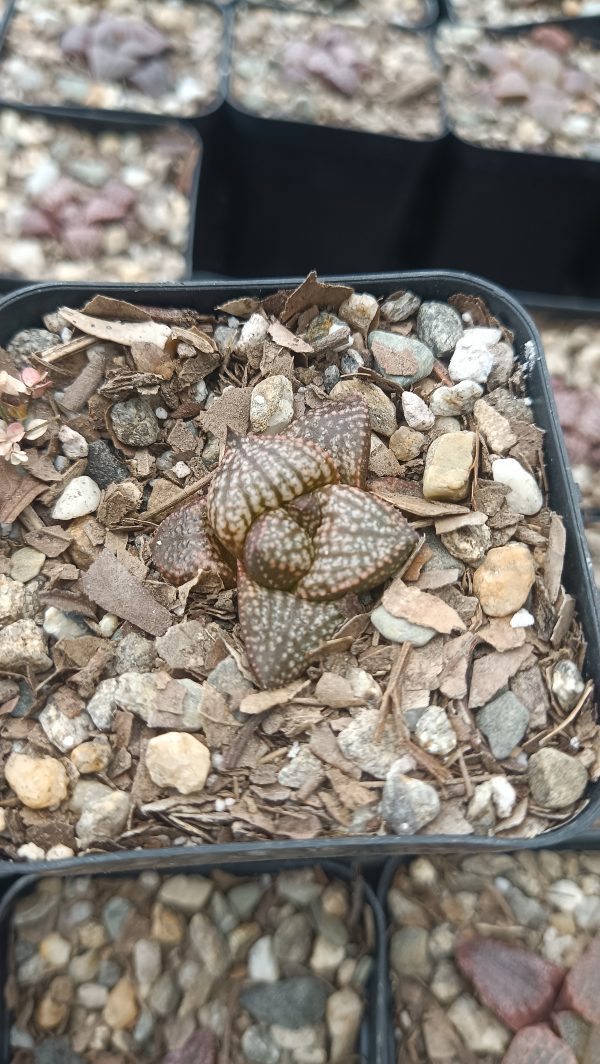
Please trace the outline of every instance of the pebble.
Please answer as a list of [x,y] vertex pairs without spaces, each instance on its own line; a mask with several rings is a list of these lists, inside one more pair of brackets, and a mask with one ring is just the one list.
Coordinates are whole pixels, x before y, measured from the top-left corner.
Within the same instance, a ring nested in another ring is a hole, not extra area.
[[382,317],[388,321],[393,323],[405,320],[415,313],[419,309],[421,302],[420,297],[411,291],[405,291],[385,300],[381,307],[381,311]]
[[541,806],[551,809],[562,809],[579,800],[584,793],[588,782],[588,776],[584,765],[573,757],[551,747],[544,747],[531,756],[528,766],[529,783],[534,801]]
[[389,444],[390,449],[395,457],[401,462],[406,462],[416,458],[421,454],[426,442],[426,437],[424,433],[412,429],[406,426],[402,426],[392,434]]
[[253,387],[250,406],[250,419],[252,430],[257,433],[274,434],[280,433],[291,423],[294,413],[292,384],[288,378],[282,375],[274,375],[266,378]]
[[350,349],[341,354],[340,363],[341,374],[348,375],[357,373],[358,369],[362,368],[365,364],[363,356],[357,351],[353,349]]
[[419,337],[434,353],[435,357],[439,357],[452,353],[463,334],[463,325],[461,316],[453,307],[446,303],[432,301],[421,304],[417,317],[417,333]]
[[247,965],[249,978],[260,982],[275,983],[280,977],[279,965],[273,949],[273,938],[267,935],[258,939],[251,947],[249,951]]
[[509,420],[501,414],[483,399],[478,399],[474,405],[473,411],[476,423],[490,451],[500,455],[504,454],[518,442],[518,437],[512,429]]
[[240,995],[240,1002],[256,1020],[274,1024],[294,1030],[323,1021],[329,991],[326,983],[318,977],[306,976],[297,976],[281,980],[275,984],[266,983],[245,988]]
[[73,479],[58,497],[51,511],[52,518],[61,521],[65,521],[96,512],[101,500],[101,492],[96,482],[88,476],[84,475]]
[[517,801],[517,794],[514,787],[506,777],[500,775],[494,776],[490,779],[492,800],[497,814],[501,819],[509,817],[513,811]]
[[0,574],[0,624],[5,624],[12,621],[17,621],[22,618],[25,610],[25,589],[24,585],[3,574]]
[[83,712],[75,716],[70,716],[60,710],[57,705],[50,701],[41,712],[38,718],[42,728],[51,743],[64,754],[69,752],[89,738],[91,727],[91,722],[87,714]]
[[432,428],[435,422],[435,417],[425,402],[419,396],[414,393],[406,390],[402,395],[401,400],[404,416],[408,426],[412,429],[421,432],[426,432]]
[[134,1028],[138,1015],[138,1007],[134,985],[127,976],[121,978],[110,991],[103,1013],[103,1020],[114,1030],[128,1030]]
[[584,897],[583,891],[577,884],[569,880],[563,879],[552,883],[546,892],[546,899],[557,909],[564,913],[573,913]]
[[[131,671],[146,672],[154,668],[158,651],[172,667],[187,667],[188,663],[182,666],[181,664],[169,659],[162,651],[170,632],[178,631],[187,623],[183,621],[183,625],[173,626],[162,638],[152,641],[135,632],[131,632],[124,636],[117,645],[114,667],[117,676]],[[198,622],[186,622],[191,625]]]
[[419,745],[430,754],[444,756],[457,747],[457,737],[445,710],[436,706],[430,706],[422,715],[417,722],[415,730],[415,738]]
[[86,849],[92,842],[105,838],[117,838],[125,828],[131,809],[131,800],[130,795],[122,791],[113,791],[101,796],[90,802],[82,812],[76,824],[75,831],[81,848]]
[[340,380],[332,389],[330,394],[332,399],[343,399],[353,397],[358,394],[363,397],[367,404],[369,410],[371,429],[380,435],[390,437],[395,431],[397,427],[396,412],[394,405],[386,394],[377,385],[359,378],[348,380]]
[[315,755],[311,753],[307,746],[302,746],[296,756],[283,765],[278,774],[278,781],[281,785],[294,789],[299,789],[310,779],[319,780],[323,775],[323,765]]
[[417,625],[400,618],[395,617],[382,605],[377,607],[371,614],[371,621],[375,628],[387,639],[392,642],[399,643],[409,642],[418,647],[426,645],[436,634],[435,630],[426,626]]
[[106,771],[112,757],[112,751],[109,741],[103,737],[99,737],[75,746],[70,755],[71,761],[80,774],[92,774]]
[[335,945],[324,936],[319,934],[315,939],[313,948],[309,963],[312,970],[315,974],[333,983],[338,968],[345,957],[345,950],[343,945]]
[[87,626],[81,621],[76,618],[81,615],[71,615],[67,614],[53,606],[48,606],[44,613],[43,629],[46,634],[57,640],[69,638],[77,638],[90,633]]
[[512,751],[521,741],[529,725],[529,710],[509,691],[489,702],[477,713],[476,718],[477,726],[483,733],[488,741],[492,754],[499,760],[509,757]]
[[494,617],[502,617],[514,614],[525,604],[535,579],[535,568],[532,554],[526,545],[518,543],[511,543],[505,546],[491,549],[482,565],[476,570],[473,579],[473,592],[477,597],[485,614]]
[[365,772],[377,779],[384,779],[396,759],[394,735],[393,727],[386,726],[381,740],[376,741],[374,737],[379,718],[378,709],[365,708],[358,710],[348,725],[339,732],[338,744],[344,756],[355,762]]
[[370,333],[368,341],[376,370],[395,383],[406,388],[428,376],[433,368],[434,356],[432,351],[421,341],[415,338],[378,330]]
[[247,357],[260,350],[267,336],[269,325],[268,319],[261,314],[253,313],[244,324],[240,333],[236,346],[236,352]]
[[182,794],[198,793],[203,789],[210,769],[210,753],[206,746],[193,736],[183,732],[168,732],[149,739],[146,750],[146,766],[153,781],[157,786],[173,788]]
[[399,835],[416,834],[436,817],[440,811],[441,805],[439,795],[432,785],[406,775],[404,761],[401,759],[393,764],[385,779],[381,803],[381,816],[392,833]]
[[270,1037],[268,1031],[259,1026],[250,1026],[242,1033],[241,1046],[246,1060],[251,1064],[279,1064],[280,1058],[279,1050]]
[[475,327],[465,331],[457,343],[448,367],[449,374],[454,382],[472,381],[483,385],[487,380],[494,365],[494,354],[491,348],[501,340],[501,331],[495,328]]
[[130,474],[127,465],[111,444],[103,440],[89,441],[88,448],[88,459],[86,469],[87,475],[103,490],[111,484],[120,482],[129,478]]
[[114,404],[110,412],[110,417],[113,430],[118,439],[128,446],[135,448],[148,447],[155,443],[159,435],[160,427],[153,410],[147,400],[139,395],[125,401]]
[[483,394],[483,388],[473,380],[465,380],[451,387],[443,385],[436,389],[429,397],[429,406],[432,413],[437,417],[455,417],[464,413],[469,413],[473,410],[474,404]]
[[88,444],[85,438],[78,432],[66,425],[62,425],[58,433],[58,438],[61,442],[63,454],[70,459],[76,459],[88,456]]
[[46,757],[37,758],[26,754],[12,752],[7,761],[5,767],[5,779],[22,803],[30,809],[42,809],[55,808],[66,798],[68,791],[68,778],[62,763],[54,758]]
[[10,577],[14,580],[24,584],[38,576],[42,569],[46,559],[45,555],[41,552],[29,547],[23,547],[14,552],[10,560]]
[[348,323],[352,328],[365,334],[379,310],[379,306],[376,298],[368,293],[358,293],[354,292],[339,306],[339,317]]
[[332,390],[339,381],[340,379],[340,370],[336,365],[332,364],[325,367],[323,375],[324,381],[324,389],[327,394],[330,394]]
[[213,884],[210,879],[195,875],[177,875],[165,879],[159,891],[159,899],[166,905],[178,911],[191,915],[203,909],[211,895],[213,891]]
[[553,693],[563,710],[568,713],[575,707],[585,688],[584,681],[576,664],[570,659],[562,659],[555,666],[552,672],[551,687]]
[[478,1004],[470,994],[463,994],[448,1009],[448,1017],[456,1028],[470,1051],[481,1055],[490,1054],[495,1054],[499,1059],[505,1052],[511,1037],[510,1031],[496,1019],[491,1012]]
[[399,977],[417,978],[425,980],[429,978],[433,970],[433,965],[429,950],[429,933],[424,927],[405,927],[393,933],[390,943],[390,962],[393,969]]
[[487,552],[491,548],[492,536],[488,525],[471,526],[465,526],[452,532],[441,533],[441,540],[444,545],[454,557],[465,563],[476,566],[482,563]]
[[514,458],[507,458],[498,458],[493,462],[492,473],[494,481],[508,486],[510,490],[506,497],[506,503],[513,511],[528,516],[538,513],[544,503],[542,493],[534,477]]
[[454,964],[450,961],[442,960],[437,966],[431,979],[430,986],[432,992],[441,1004],[448,1005],[458,997],[464,989],[464,983]]
[[327,1000],[326,1011],[326,1020],[331,1042],[328,1060],[332,1064],[350,1059],[354,1052],[364,1008],[364,1003],[356,991],[350,987],[345,987],[333,992]]
[[427,453],[423,478],[423,494],[426,499],[441,501],[462,501],[468,493],[475,452],[475,434],[471,432],[461,432],[442,435],[432,442]]

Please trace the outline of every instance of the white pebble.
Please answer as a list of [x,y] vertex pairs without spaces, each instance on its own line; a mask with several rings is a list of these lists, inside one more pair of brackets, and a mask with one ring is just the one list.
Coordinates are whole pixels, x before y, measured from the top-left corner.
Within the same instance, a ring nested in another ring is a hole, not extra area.
[[494,365],[494,353],[489,349],[501,339],[501,331],[497,329],[476,327],[466,331],[458,342],[448,367],[448,371],[452,379],[457,382],[469,380],[482,384],[486,382]]
[[89,476],[80,476],[71,481],[57,499],[51,512],[52,518],[60,521],[73,519],[96,511],[101,500],[101,491],[97,484]]
[[160,407],[155,408],[154,412],[156,417],[161,420],[166,420],[169,415],[167,409]]
[[436,389],[429,398],[430,411],[437,417],[453,417],[459,414],[472,411],[475,401],[483,395],[483,389],[480,384],[472,380],[464,380],[452,387],[442,386]]
[[493,804],[496,812],[499,818],[503,819],[511,815],[516,804],[517,799],[517,795],[514,787],[506,777],[501,775],[497,775],[492,777],[490,781],[491,785],[491,795]]
[[89,634],[87,627],[76,619],[69,616],[57,608],[52,606],[46,608],[44,615],[43,629],[47,634],[57,639],[68,638],[77,638],[83,635]]
[[236,351],[240,354],[247,355],[256,351],[263,343],[266,338],[269,326],[268,320],[259,314],[252,314],[242,329],[236,347]]
[[119,626],[120,622],[119,618],[116,615],[107,613],[100,619],[98,626],[103,637],[110,638],[115,632]]
[[498,458],[493,462],[492,472],[494,481],[508,486],[510,490],[506,498],[506,503],[513,511],[527,516],[537,514],[543,505],[543,494],[534,478],[515,458],[510,457],[506,458]]
[[88,455],[88,444],[84,437],[78,432],[72,429],[68,425],[64,425],[59,429],[58,437],[61,442],[63,454],[70,459],[77,459]]
[[190,467],[183,461],[179,461],[173,466],[172,471],[179,479],[183,479],[191,473]]
[[67,846],[62,844],[57,844],[49,848],[46,854],[46,859],[51,860],[55,860],[66,859],[74,856],[74,850]]
[[572,880],[562,879],[551,884],[546,893],[546,897],[548,902],[563,913],[572,913],[583,899],[584,897],[582,890]]
[[419,396],[412,392],[406,391],[403,392],[401,401],[404,415],[407,425],[411,428],[418,431],[427,431],[433,427],[436,418],[427,405]]
[[263,936],[257,940],[251,948],[248,955],[248,977],[253,980],[275,983],[279,977],[279,969],[273,946],[273,942],[271,936]]
[[43,860],[45,856],[45,851],[39,846],[33,843],[28,843],[21,846],[17,849],[17,856],[25,860]]

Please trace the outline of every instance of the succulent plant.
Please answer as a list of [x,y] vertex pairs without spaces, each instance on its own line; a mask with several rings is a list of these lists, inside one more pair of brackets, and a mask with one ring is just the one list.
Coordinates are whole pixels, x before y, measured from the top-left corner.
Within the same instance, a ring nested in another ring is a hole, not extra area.
[[111,81],[128,80],[143,92],[158,96],[171,89],[168,67],[163,57],[169,46],[169,41],[154,27],[140,20],[117,18],[110,15],[103,15],[95,21],[84,25],[73,27],[65,33],[61,41],[62,50],[67,55],[77,56],[85,60],[93,77],[97,79]]
[[332,26],[327,29],[319,32],[309,39],[290,41],[284,50],[281,63],[285,75],[291,80],[305,82],[317,77],[344,95],[353,96],[360,87],[361,80],[368,70],[357,49],[355,41],[341,26]]
[[336,632],[345,618],[340,603],[347,593],[367,591],[381,584],[404,564],[417,544],[418,535],[396,509],[365,490],[370,440],[369,412],[363,399],[328,403],[291,425],[284,435],[235,437],[213,478],[206,500],[198,500],[167,517],[156,531],[151,547],[154,565],[171,583],[180,584],[204,570],[218,572],[226,586],[235,587],[237,569],[238,613],[249,660],[260,685],[271,688],[287,682],[304,671],[309,655]]

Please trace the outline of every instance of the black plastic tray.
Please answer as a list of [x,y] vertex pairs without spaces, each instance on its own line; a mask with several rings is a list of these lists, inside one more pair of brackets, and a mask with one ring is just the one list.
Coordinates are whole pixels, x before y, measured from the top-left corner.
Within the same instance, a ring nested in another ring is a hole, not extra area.
[[[380,297],[408,287],[429,300],[443,300],[457,291],[481,296],[493,312],[514,332],[517,355],[530,365],[529,390],[537,423],[545,430],[545,455],[552,507],[563,516],[567,534],[565,585],[577,599],[579,615],[588,644],[586,671],[600,689],[600,623],[593,573],[573,482],[539,336],[529,316],[508,292],[469,274],[429,271],[404,273],[335,277]],[[0,879],[29,872],[53,873],[134,870],[180,866],[234,865],[249,859],[258,862],[310,857],[314,861],[335,858],[374,863],[392,855],[437,850],[452,851],[539,848],[565,842],[584,830],[600,815],[600,782],[589,786],[589,805],[571,822],[531,840],[435,835],[395,836],[391,835],[335,837],[304,841],[243,842],[97,854],[56,861],[13,862],[0,860]],[[228,298],[247,293],[262,295],[298,285],[299,278],[279,278],[259,281],[208,281],[191,284],[129,286],[84,284],[34,286],[7,296],[0,305],[0,344],[5,344],[15,331],[39,324],[40,317],[64,304],[79,306],[97,292],[135,302],[166,307],[193,307],[206,311]]]
[[[218,266],[197,263],[197,268],[216,268],[229,275],[252,277],[306,272],[317,265],[322,272],[376,271],[429,266],[435,216],[429,205],[436,200],[437,177],[446,170],[445,160],[448,143],[445,134],[430,140],[417,140],[279,117],[271,119],[249,111],[232,93],[230,80],[225,111],[229,173],[231,177],[230,206],[223,260]],[[415,31],[390,29],[394,32],[410,33]],[[234,25],[230,37],[234,49]]]
[[[201,183],[201,175],[205,170],[204,143],[191,123],[160,117],[139,122],[130,115],[107,112],[99,112],[94,116],[83,111],[69,115],[60,114],[55,111],[38,109],[28,109],[33,114],[39,114],[50,123],[70,125],[89,133],[120,133],[135,132],[141,135],[159,131],[166,128],[175,128],[186,134],[197,142],[198,156],[188,196],[190,207],[187,242],[184,254],[186,266],[186,278],[191,277],[194,267],[194,249],[198,240],[198,207]],[[9,285],[20,288],[40,282],[35,278],[19,278],[0,274],[0,286]],[[11,106],[5,109],[21,111],[26,109]],[[206,241],[211,240],[212,234],[208,231],[205,236]],[[0,295],[5,290],[0,287]],[[4,107],[0,101],[0,108]]]
[[[447,178],[441,188],[437,230],[430,265],[440,268],[466,269],[488,276],[498,283],[514,289],[596,297],[600,291],[600,260],[597,251],[600,241],[600,162],[595,160],[482,147],[464,140],[452,130],[452,120],[447,116],[449,129],[449,162]],[[570,29],[578,37],[600,42],[600,28],[595,32],[590,20],[563,20],[560,24]],[[527,31],[527,27],[507,27],[494,36],[514,36]]]
[[[167,115],[161,112],[142,112],[131,109],[93,108],[63,104],[31,104],[0,98],[0,106],[35,114],[56,115],[66,119],[85,117],[92,119],[110,119],[111,122],[127,120],[154,125],[161,121],[169,121],[175,123],[183,121],[192,122],[196,130],[207,136],[213,131],[217,114],[225,98],[227,82],[227,56],[229,45],[229,32],[232,4],[221,5],[213,0],[202,0],[219,11],[223,19],[223,31],[222,35],[220,83],[215,99],[205,108],[196,114],[187,116]],[[4,15],[0,21],[0,60],[10,29],[10,25],[18,0],[6,0],[7,4]],[[187,0],[193,6],[198,0]]]
[[[388,1026],[388,978],[385,947],[386,927],[382,909],[374,890],[363,878],[361,887],[365,904],[371,908],[375,932],[375,947],[373,971],[369,980],[364,1020],[360,1032],[356,1064],[387,1064]],[[0,1004],[0,1059],[3,1064],[9,1064],[11,1057],[9,1038],[11,1018],[5,1002],[4,988],[6,984],[10,954],[11,915],[14,904],[29,893],[35,886],[41,877],[34,875],[26,875],[16,880],[6,891],[0,903]],[[239,876],[258,875],[268,872],[278,873],[286,869],[306,867],[315,862],[297,861],[257,865],[250,863],[238,866],[235,871]],[[340,863],[323,861],[318,863],[331,879],[341,879],[347,882],[352,881],[359,870]],[[186,868],[188,875],[197,872],[208,875],[222,866],[212,864],[201,869]]]
[[[414,856],[419,856],[415,853],[406,855],[399,859],[391,859],[385,863],[378,883],[377,894],[384,920],[386,932],[384,941],[386,976],[387,1009],[388,1019],[387,1040],[388,1064],[396,1064],[396,1032],[395,1013],[389,957],[389,950],[390,916],[387,902],[388,894],[396,871],[401,864],[405,864]],[[573,838],[569,843],[539,847],[543,849],[555,849],[581,851],[600,849],[600,830],[596,832],[589,832]],[[515,847],[507,845],[503,849],[508,853],[514,851]]]

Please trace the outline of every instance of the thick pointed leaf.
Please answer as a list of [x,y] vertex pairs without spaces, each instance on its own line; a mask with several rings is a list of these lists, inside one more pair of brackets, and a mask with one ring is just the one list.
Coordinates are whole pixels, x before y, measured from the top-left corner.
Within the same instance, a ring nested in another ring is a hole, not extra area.
[[295,592],[300,596],[315,601],[324,601],[341,596],[351,591],[367,590],[382,583],[406,561],[418,542],[418,534],[393,507],[365,491],[350,486],[334,485],[319,492],[318,497],[322,512],[322,520],[313,540],[314,560],[309,572],[300,582]]
[[481,1001],[497,1015],[505,1024],[515,1031],[546,1019],[550,1016],[560,987],[564,978],[564,970],[535,953],[508,945],[504,941],[476,936],[460,942],[455,953],[458,964],[464,975],[471,980]]
[[151,543],[151,552],[153,563],[166,580],[175,585],[179,585],[193,578],[202,570],[213,571],[219,575],[226,587],[233,587],[235,580],[234,574],[224,559],[213,537],[207,521],[206,500],[197,500],[174,512],[161,523],[155,533]]
[[249,436],[237,442],[226,454],[214,477],[207,497],[209,522],[218,539],[234,556],[241,557],[246,536],[253,522],[265,512],[276,509],[314,490],[340,480],[332,457],[311,441],[277,436],[266,438]]
[[331,455],[339,472],[341,481],[357,487],[364,487],[367,475],[370,447],[370,422],[367,404],[361,396],[355,400],[331,401],[319,409],[312,411],[291,425],[286,434],[294,437],[312,440]]
[[288,592],[264,588],[250,580],[240,562],[238,566],[238,609],[243,638],[250,663],[261,686],[267,688],[282,686],[303,672],[309,655],[334,634],[344,619],[338,606],[330,603],[314,603],[299,599]]
[[246,538],[244,550],[244,564],[250,579],[266,587],[287,590],[293,587],[308,570],[312,562],[313,554],[311,542],[307,534],[287,511],[281,509],[264,514],[252,526]]

